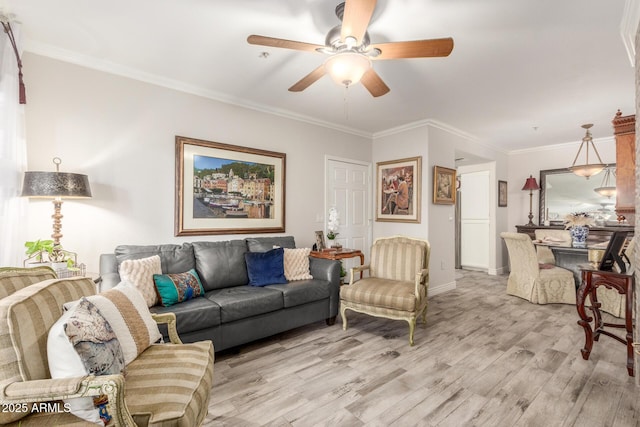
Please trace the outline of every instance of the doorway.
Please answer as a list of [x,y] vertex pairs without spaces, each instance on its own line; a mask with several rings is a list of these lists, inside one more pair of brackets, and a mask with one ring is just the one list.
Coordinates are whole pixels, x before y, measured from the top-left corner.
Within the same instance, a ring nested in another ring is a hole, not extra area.
[[[326,158],[325,205],[325,217],[330,207],[336,207],[339,217],[339,233],[336,239],[344,248],[359,249],[365,254],[365,258],[368,258],[369,249],[371,245],[372,227],[371,204],[371,164],[345,159]],[[343,266],[347,269],[358,264],[355,259],[346,259]]]

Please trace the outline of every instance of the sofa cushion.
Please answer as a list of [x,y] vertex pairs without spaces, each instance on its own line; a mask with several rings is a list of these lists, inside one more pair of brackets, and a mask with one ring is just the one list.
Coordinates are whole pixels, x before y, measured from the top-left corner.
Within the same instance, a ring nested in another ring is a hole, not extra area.
[[194,242],[193,245],[195,260],[195,267],[199,275],[205,291],[229,287],[244,285],[248,284],[248,279],[244,255],[247,251],[245,240],[230,240],[232,241],[212,242]]
[[153,275],[158,274],[162,274],[161,260],[159,255],[154,255],[147,258],[123,260],[119,268],[119,273],[121,280],[129,282],[143,295],[148,307],[152,307],[158,303],[158,295],[154,283]]
[[278,248],[265,252],[249,252],[245,253],[245,257],[250,286],[262,286],[274,284],[288,283],[284,273],[284,249]]
[[[179,335],[186,333],[219,326],[221,322],[221,314],[219,306],[206,298],[195,298],[169,307],[155,306],[150,309],[152,313],[156,313],[160,314],[168,312],[175,313],[177,330]],[[163,325],[159,325],[162,333],[167,336],[166,330]]]
[[330,296],[330,281],[316,280],[311,280],[297,281],[290,282],[286,284],[269,285],[267,288],[277,290],[282,293],[284,307],[287,308],[331,297]]
[[295,248],[295,241],[293,236],[275,236],[271,237],[255,237],[246,239],[246,244],[250,252],[265,252],[270,250],[275,247],[286,248]]
[[181,245],[174,244],[154,245],[143,246],[137,245],[120,245],[115,248],[115,254],[117,261],[119,267],[122,262],[127,259],[136,259],[147,258],[155,255],[159,255],[161,260],[162,273],[181,273],[189,270],[195,268],[194,251],[191,243],[184,243]]
[[187,272],[176,274],[154,274],[153,279],[162,305],[166,307],[204,295],[204,290],[197,273],[194,268]]
[[197,343],[176,345],[170,344],[152,345],[133,362],[127,368],[125,387],[126,403],[137,425],[170,426],[198,426],[202,424],[207,411],[199,408],[208,406],[213,380],[214,360],[214,351],[211,341],[202,341]]
[[215,290],[206,293],[205,297],[216,304],[220,306],[221,314],[221,321],[223,324],[237,320],[251,317],[257,315],[278,310],[283,308],[284,304],[281,291],[264,287],[240,286],[235,287]]

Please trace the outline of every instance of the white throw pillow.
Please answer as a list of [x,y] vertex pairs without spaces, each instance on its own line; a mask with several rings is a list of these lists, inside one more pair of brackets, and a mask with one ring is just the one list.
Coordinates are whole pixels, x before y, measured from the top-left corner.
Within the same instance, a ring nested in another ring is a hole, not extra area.
[[[121,373],[125,366],[123,352],[115,333],[106,319],[92,303],[85,298],[81,298],[70,310],[66,311],[51,328],[48,335],[47,350],[49,368],[52,378],[67,378],[82,377],[88,374],[103,375]],[[103,426],[110,416],[103,421],[100,416],[100,412],[92,397],[64,400],[71,412],[78,417],[90,422]]]
[[287,280],[292,281],[313,279],[313,277],[310,273],[309,256],[311,249],[309,248],[302,248],[294,249],[284,248],[284,273]]
[[122,281],[130,282],[138,289],[143,296],[148,307],[152,307],[159,302],[153,278],[153,274],[162,274],[161,265],[161,261],[159,255],[155,255],[147,258],[132,260],[125,260],[120,264],[119,271],[120,277]]

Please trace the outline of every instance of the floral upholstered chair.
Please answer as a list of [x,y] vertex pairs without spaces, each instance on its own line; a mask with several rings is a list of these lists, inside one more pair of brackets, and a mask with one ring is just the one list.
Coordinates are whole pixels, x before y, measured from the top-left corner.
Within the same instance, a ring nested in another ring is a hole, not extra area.
[[[348,286],[342,286],[340,290],[341,314],[343,322],[343,329],[347,329],[346,311],[350,310],[378,317],[407,321],[409,325],[409,343],[414,346],[414,329],[419,315],[426,325],[427,293],[429,281],[429,262],[430,248],[429,241],[399,236],[376,239],[371,249],[371,259],[369,265],[351,268],[351,280]],[[368,270],[369,276],[355,281],[356,274]]]
[[[571,236],[569,230],[547,229],[537,229],[534,231],[536,240],[557,246],[567,247],[571,247]],[[538,262],[542,264],[550,264],[555,265],[555,258],[550,248],[543,245],[537,245],[536,248],[538,258]]]
[[504,232],[499,235],[505,241],[509,254],[510,272],[507,284],[507,293],[527,300],[537,304],[559,303],[576,304],[576,291],[575,280],[572,272],[563,268],[546,264],[543,268],[539,265],[537,255],[531,238],[526,234],[520,233]]

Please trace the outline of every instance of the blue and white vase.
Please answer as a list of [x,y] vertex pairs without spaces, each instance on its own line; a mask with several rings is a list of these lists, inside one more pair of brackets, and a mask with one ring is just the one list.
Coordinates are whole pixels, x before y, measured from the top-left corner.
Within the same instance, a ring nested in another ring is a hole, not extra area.
[[574,225],[569,229],[572,240],[572,246],[576,248],[586,248],[586,242],[589,232],[589,227],[585,225]]

